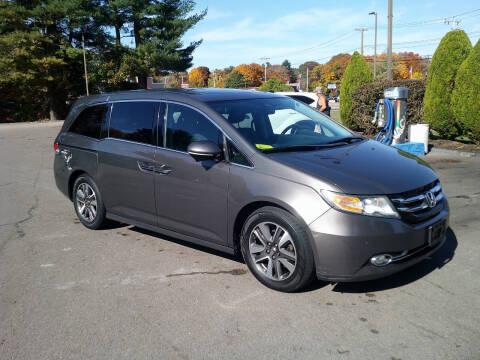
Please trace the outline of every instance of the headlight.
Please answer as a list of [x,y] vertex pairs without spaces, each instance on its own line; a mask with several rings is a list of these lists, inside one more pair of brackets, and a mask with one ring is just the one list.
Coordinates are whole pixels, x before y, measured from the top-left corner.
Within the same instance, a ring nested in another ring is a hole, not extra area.
[[371,216],[395,218],[400,218],[400,217],[388,198],[384,196],[364,196],[350,195],[328,191],[329,190],[322,190],[321,192],[326,201],[333,207],[337,209],[353,213]]

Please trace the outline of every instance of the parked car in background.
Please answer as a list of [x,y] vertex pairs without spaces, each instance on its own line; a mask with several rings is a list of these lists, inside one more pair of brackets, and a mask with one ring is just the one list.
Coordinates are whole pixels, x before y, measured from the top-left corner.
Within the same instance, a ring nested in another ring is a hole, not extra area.
[[318,100],[318,96],[313,92],[277,92],[277,94],[284,95],[301,102],[313,108],[317,107]]
[[73,107],[54,143],[54,174],[57,187],[72,201],[79,220],[89,229],[100,229],[109,219],[133,225],[233,254],[241,254],[254,276],[268,287],[281,291],[296,291],[305,286],[314,278],[338,282],[365,280],[387,276],[418,263],[439,249],[445,241],[449,218],[449,207],[437,175],[424,161],[407,153],[360,136],[299,101],[275,94],[240,90],[216,89],[179,89],[121,92],[81,98]]

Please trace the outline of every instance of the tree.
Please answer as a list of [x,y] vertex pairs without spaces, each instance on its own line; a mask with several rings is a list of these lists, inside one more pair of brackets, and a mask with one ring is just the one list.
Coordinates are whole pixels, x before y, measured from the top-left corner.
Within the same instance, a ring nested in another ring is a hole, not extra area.
[[309,87],[311,87],[311,71],[320,63],[313,61],[307,61],[299,66],[298,71],[298,72],[300,79],[301,88],[306,90],[304,91],[308,91],[310,90],[306,88],[307,78],[307,69],[308,67],[309,75],[308,73],[309,81]]
[[[49,114],[51,119],[63,118],[67,111],[67,101],[72,101],[79,95],[84,93],[82,52],[80,48],[83,33],[86,46],[93,48],[102,48],[107,42],[109,37],[103,30],[95,17],[88,17],[84,15],[93,12],[98,1],[91,0],[37,1],[9,1],[0,3],[0,88],[8,89],[13,87],[20,88],[31,94],[33,99],[40,101],[46,101]],[[30,100],[25,105],[30,106]],[[48,114],[41,114],[42,118]]]
[[189,83],[190,87],[206,87],[208,84],[208,80],[210,72],[208,68],[208,67],[201,66],[191,70],[188,76]]
[[443,136],[451,138],[458,134],[458,130],[454,121],[454,116],[451,105],[451,100],[452,94],[455,84],[455,77],[460,66],[470,52],[472,47],[469,39],[463,30],[455,30],[447,33],[442,39],[433,56],[428,72],[426,90],[424,101],[424,114],[425,120],[429,123],[431,128],[437,131]]
[[373,74],[363,58],[359,53],[355,51],[352,56],[345,70],[341,83],[341,92],[340,113],[342,122],[346,125],[352,128],[356,128],[358,125],[355,120],[351,115],[352,98],[351,94],[353,90],[362,85],[373,81]]
[[283,61],[282,66],[286,68],[288,70],[289,74],[289,82],[291,83],[296,82],[297,78],[294,70],[292,67],[290,62],[287,59]]
[[291,87],[285,84],[285,82],[277,78],[270,78],[268,81],[258,88],[259,91],[279,92],[286,91],[291,91],[292,89]]
[[[31,101],[46,101],[50,118],[64,118],[69,106],[78,96],[85,94],[82,42],[84,37],[91,93],[102,91],[138,87],[132,81],[137,75],[142,85],[146,85],[146,76],[166,74],[185,70],[191,66],[193,52],[202,41],[193,42],[184,47],[181,41],[182,36],[205,16],[206,10],[197,14],[193,12],[196,3],[192,0],[80,0],[13,0],[0,2],[0,94],[8,93],[9,103],[18,103],[18,109],[30,107],[43,112],[36,117],[45,116],[45,106],[32,106]],[[135,49],[122,45],[121,37],[133,33]],[[30,102],[18,97],[16,92],[7,92],[12,88],[23,89],[22,93],[29,93]],[[17,120],[30,119],[19,115],[15,109],[9,109],[8,121],[14,113]]]
[[[216,88],[225,88],[225,83],[227,78],[229,74],[230,73],[225,70],[221,70],[217,69],[210,73],[210,75],[208,81],[208,87],[214,87],[214,84]],[[214,78],[215,76],[215,80],[214,82]]]
[[326,89],[328,83],[334,83],[338,85],[342,78],[351,56],[350,54],[345,54],[341,53],[334,56],[325,64],[320,64],[313,68],[312,73],[312,85],[320,86]]
[[271,65],[271,66],[267,68],[267,74],[268,78],[276,78],[281,80],[285,83],[288,83],[290,79],[290,75],[288,69],[281,65]]
[[251,87],[255,87],[260,85],[262,81],[263,74],[263,70],[262,66],[256,63],[253,63],[249,65],[245,64],[241,64],[235,67],[234,70],[240,73],[247,82],[247,86]]
[[455,119],[463,134],[468,136],[477,141],[480,141],[480,39],[461,65],[457,73],[455,81],[455,87],[452,96],[452,106]]
[[235,70],[233,70],[228,76],[225,82],[225,87],[228,88],[245,88],[246,86],[246,81],[241,73]]

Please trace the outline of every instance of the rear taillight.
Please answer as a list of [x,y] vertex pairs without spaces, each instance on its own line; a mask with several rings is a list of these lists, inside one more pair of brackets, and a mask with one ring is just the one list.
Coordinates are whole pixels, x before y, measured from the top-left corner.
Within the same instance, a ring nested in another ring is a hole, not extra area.
[[58,142],[54,142],[54,143],[53,147],[55,152],[58,152],[58,148],[59,146]]

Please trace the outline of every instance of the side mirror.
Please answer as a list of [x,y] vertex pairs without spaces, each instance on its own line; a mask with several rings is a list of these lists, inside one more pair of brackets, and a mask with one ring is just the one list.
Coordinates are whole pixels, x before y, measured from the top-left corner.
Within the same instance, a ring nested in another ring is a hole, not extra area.
[[218,159],[222,156],[222,151],[218,146],[218,145],[211,141],[197,141],[190,143],[187,149],[188,153],[197,161],[201,161]]

